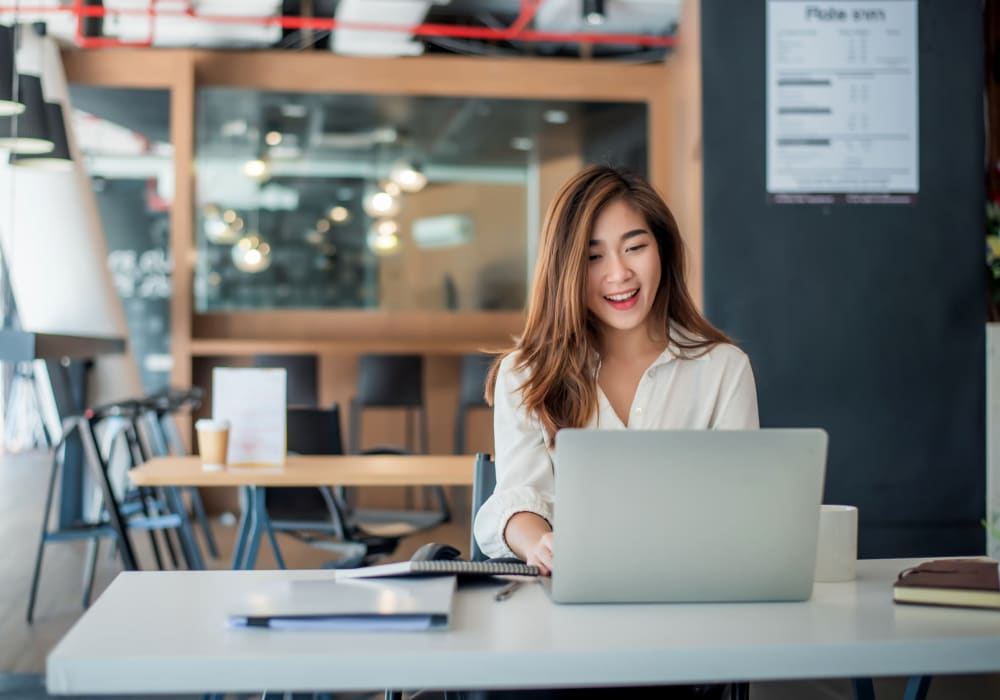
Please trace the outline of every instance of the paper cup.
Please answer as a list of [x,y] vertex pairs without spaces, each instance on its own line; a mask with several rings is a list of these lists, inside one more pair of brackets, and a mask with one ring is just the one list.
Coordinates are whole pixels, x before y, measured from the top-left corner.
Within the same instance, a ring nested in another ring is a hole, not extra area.
[[220,470],[225,468],[227,461],[227,456],[229,432],[229,422],[225,420],[201,419],[195,423],[199,450],[202,460],[202,469],[207,470]]

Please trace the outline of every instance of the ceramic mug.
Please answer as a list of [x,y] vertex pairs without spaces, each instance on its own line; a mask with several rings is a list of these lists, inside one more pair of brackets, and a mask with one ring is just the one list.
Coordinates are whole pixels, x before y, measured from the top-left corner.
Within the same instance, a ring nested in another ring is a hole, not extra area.
[[815,582],[842,582],[854,580],[856,573],[858,527],[858,511],[856,507],[843,505],[822,505],[820,513],[815,574],[814,578]]

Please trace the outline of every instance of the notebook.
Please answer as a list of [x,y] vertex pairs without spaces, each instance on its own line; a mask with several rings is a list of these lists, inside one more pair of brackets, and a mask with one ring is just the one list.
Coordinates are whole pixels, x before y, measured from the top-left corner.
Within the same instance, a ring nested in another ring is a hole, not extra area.
[[227,626],[292,630],[327,630],[344,631],[359,630],[416,631],[447,627],[456,583],[455,576],[437,576],[416,579],[294,580],[277,582],[255,590],[234,604],[227,616]]
[[455,575],[465,577],[482,577],[508,575],[527,576],[539,576],[538,568],[519,561],[474,561],[452,560],[420,561],[406,561],[352,569],[337,569],[336,576],[338,580],[363,578],[384,577],[441,575]]
[[1000,569],[996,560],[987,558],[954,558],[928,561],[901,572],[894,584],[893,596],[896,603],[985,608],[1000,610]]
[[802,601],[811,597],[827,449],[827,434],[820,429],[768,429],[753,431],[657,431],[566,429],[557,433],[555,455],[554,569],[549,588],[553,600],[560,603]]

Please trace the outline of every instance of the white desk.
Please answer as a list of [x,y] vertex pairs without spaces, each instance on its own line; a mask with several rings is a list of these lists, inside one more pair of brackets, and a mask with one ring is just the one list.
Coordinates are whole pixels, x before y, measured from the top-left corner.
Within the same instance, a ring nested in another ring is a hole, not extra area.
[[527,585],[501,604],[491,599],[496,587],[459,591],[449,631],[422,633],[338,633],[224,629],[223,619],[229,603],[245,592],[278,579],[331,576],[329,571],[281,571],[134,572],[121,574],[47,657],[47,688],[53,694],[111,694],[380,689],[573,686],[972,673],[1000,671],[1000,612],[892,605],[890,581],[913,560],[861,561],[858,581],[844,584],[817,584],[811,602],[778,604],[573,606],[553,605],[539,585]]

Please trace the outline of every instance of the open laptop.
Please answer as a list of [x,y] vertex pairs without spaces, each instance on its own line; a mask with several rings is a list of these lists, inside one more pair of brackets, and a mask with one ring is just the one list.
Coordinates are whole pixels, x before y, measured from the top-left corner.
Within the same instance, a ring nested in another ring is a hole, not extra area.
[[753,431],[661,431],[565,429],[557,434],[555,456],[554,568],[550,591],[553,600],[560,603],[788,601],[808,599],[812,593],[820,506],[822,498],[828,437],[821,429],[765,429]]

